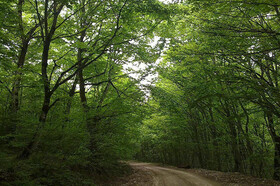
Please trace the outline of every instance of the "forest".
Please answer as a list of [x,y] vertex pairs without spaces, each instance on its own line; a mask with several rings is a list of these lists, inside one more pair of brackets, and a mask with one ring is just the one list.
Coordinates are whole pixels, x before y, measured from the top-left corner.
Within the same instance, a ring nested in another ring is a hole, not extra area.
[[186,166],[226,172],[238,172],[256,177],[280,180],[280,4],[279,0],[119,0],[0,0],[0,185],[95,185],[98,179],[126,174],[127,166],[124,162],[128,160],[136,160],[144,162],[153,162],[177,166]]

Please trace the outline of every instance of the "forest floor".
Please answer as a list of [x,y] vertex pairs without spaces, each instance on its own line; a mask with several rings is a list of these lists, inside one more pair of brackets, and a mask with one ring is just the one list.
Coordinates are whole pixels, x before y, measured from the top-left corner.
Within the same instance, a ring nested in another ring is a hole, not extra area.
[[265,179],[257,178],[250,176],[245,175],[238,173],[228,173],[216,171],[207,170],[203,169],[186,169],[178,168],[170,166],[160,166],[155,164],[147,163],[142,163],[130,162],[132,169],[131,174],[127,176],[121,177],[103,185],[108,185],[121,186],[119,185],[128,186],[136,185],[141,186],[170,186],[168,185],[177,186],[175,185],[181,186],[204,185],[221,186],[219,185],[236,186],[280,186],[280,182]]

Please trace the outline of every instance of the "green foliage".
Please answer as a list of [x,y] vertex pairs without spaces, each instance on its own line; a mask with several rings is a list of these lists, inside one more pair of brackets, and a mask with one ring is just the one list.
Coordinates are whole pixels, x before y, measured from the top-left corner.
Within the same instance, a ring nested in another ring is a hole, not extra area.
[[176,165],[196,167],[226,171],[237,171],[258,176],[279,179],[279,125],[279,109],[278,105],[279,89],[278,85],[279,81],[279,47],[276,43],[280,40],[277,19],[279,22],[279,2],[257,1],[186,1],[180,5],[190,12],[172,17],[172,22],[177,24],[165,28],[174,30],[173,34],[164,30],[163,35],[169,37],[169,47],[157,69],[159,73],[159,79],[155,86],[151,88],[151,95],[150,103],[157,105],[154,113],[145,120],[142,130],[142,145],[138,158],[148,161],[154,161]]
[[154,36],[153,32],[162,21],[169,18],[170,11],[168,7],[157,1],[106,1],[84,0],[79,1],[67,0],[34,1],[16,0],[14,1],[4,1],[0,3],[0,36],[0,150],[0,184],[13,185],[92,185],[96,182],[95,177],[116,175],[127,170],[121,161],[131,159],[139,147],[139,127],[143,118],[143,109],[144,95],[138,86],[139,81],[132,78],[123,72],[123,65],[137,61],[149,65],[156,61],[160,53],[148,44]]
[[[278,0],[218,1],[203,1],[193,0],[165,4],[156,0],[139,1],[135,0],[106,1],[84,0],[62,0],[36,1],[15,0],[0,2],[0,103],[0,184],[9,185],[94,185],[94,178],[115,176],[127,170],[122,162],[134,157],[141,160],[227,171],[237,171],[261,177],[280,179],[280,134],[279,45],[279,32],[280,6]],[[144,64],[148,67],[138,71],[139,78],[134,78],[125,72],[134,73],[132,69],[125,71],[124,66],[131,63]],[[149,86],[140,83],[152,71],[158,75],[157,81]],[[151,45],[156,37],[159,41],[153,46]]]
[[20,185],[28,184],[29,185],[73,185],[84,182],[79,171],[81,169],[89,164],[88,157],[92,154],[88,149],[89,137],[84,124],[77,125],[76,123],[70,123],[66,126],[62,127],[60,123],[51,122],[46,124],[39,132],[40,132],[36,141],[36,148],[30,159],[22,161],[14,159],[31,140],[38,131],[38,124],[34,123],[37,122],[23,117],[18,124],[14,133],[1,137],[1,149],[7,150],[1,152],[1,179],[5,185],[5,180],[11,184]]

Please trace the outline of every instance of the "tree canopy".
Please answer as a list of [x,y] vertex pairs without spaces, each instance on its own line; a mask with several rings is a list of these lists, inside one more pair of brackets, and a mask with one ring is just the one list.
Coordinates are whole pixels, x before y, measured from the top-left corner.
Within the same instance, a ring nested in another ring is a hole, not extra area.
[[[134,159],[180,166],[239,172],[256,176],[280,180],[280,91],[279,87],[280,43],[280,4],[278,0],[238,0],[234,1],[204,0],[186,0],[167,3],[156,0],[139,1],[135,0],[2,0],[0,6],[0,184],[13,185],[94,185],[99,177],[116,175],[125,170],[122,164],[123,160]],[[143,80],[151,73],[155,80],[147,84],[143,84]],[[145,68],[127,69],[126,65],[144,64]]]

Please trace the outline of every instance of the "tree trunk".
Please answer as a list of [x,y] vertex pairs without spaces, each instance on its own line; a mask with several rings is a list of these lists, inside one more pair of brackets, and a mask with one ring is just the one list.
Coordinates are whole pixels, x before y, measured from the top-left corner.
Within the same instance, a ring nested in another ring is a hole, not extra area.
[[[78,77],[79,82],[80,96],[81,103],[86,112],[87,112],[88,108],[87,103],[86,93],[85,86],[85,82],[83,74],[82,63],[82,53],[83,51],[80,47],[78,50],[77,61],[78,59],[78,68],[80,69],[77,75]],[[85,31],[83,31],[80,38],[80,42],[83,42],[83,40],[85,36]]]
[[[78,64],[78,68],[81,70],[79,70],[77,75],[79,83],[80,95],[79,93],[80,97],[81,103],[83,107],[85,112],[88,112],[87,99],[86,97],[85,82],[83,74],[83,68],[82,57],[84,49],[80,48],[78,48],[77,58]],[[86,1],[82,0],[80,2],[83,7],[82,6],[81,13],[81,17],[78,19],[82,20],[80,22],[80,29],[82,29],[81,36],[80,34],[79,42],[83,43],[86,35],[85,25],[84,25],[86,21],[85,14],[85,9],[84,4],[85,6],[85,2]]]
[[219,140],[217,140],[218,136],[217,131],[215,124],[215,121],[212,108],[210,106],[208,110],[210,117],[210,122],[211,120],[210,127],[211,125],[210,129],[212,134],[213,139],[212,142],[213,140],[214,151],[216,159],[217,165],[217,170],[219,171],[223,170],[221,168],[221,158],[219,145],[217,141]]
[[50,108],[50,104],[52,93],[50,90],[50,80],[48,79],[48,75],[47,71],[49,54],[49,50],[51,41],[51,37],[47,36],[46,37],[46,41],[45,39],[44,45],[42,57],[42,65],[41,67],[42,79],[44,87],[44,98],[40,116],[39,119],[40,122],[44,123],[46,120],[48,112]]
[[68,122],[69,120],[69,116],[71,108],[72,102],[73,97],[74,97],[77,84],[78,78],[76,77],[69,92],[69,99],[67,100],[65,112],[65,121]]
[[280,180],[280,136],[277,135],[275,130],[274,125],[273,115],[272,115],[270,111],[266,112],[267,122],[267,126],[270,134],[274,143],[274,172],[273,179],[278,180]]
[[238,136],[238,131],[236,128],[238,124],[236,124],[235,117],[233,117],[232,112],[232,110],[230,105],[231,104],[226,101],[222,105],[223,109],[226,115],[227,119],[228,126],[230,130],[231,144],[232,151],[234,160],[234,166],[233,171],[238,172],[242,172],[242,162],[241,155],[239,149],[239,145],[237,140]]
[[275,145],[274,143],[275,147],[274,160],[274,173],[273,178],[276,180],[280,180],[280,136],[275,136]]
[[23,23],[22,18],[22,10],[24,2],[24,0],[19,0],[17,5],[18,17],[19,22],[18,25],[20,31],[21,39],[21,48],[19,56],[17,63],[17,69],[15,73],[15,79],[12,90],[12,99],[10,105],[10,107],[11,111],[16,113],[19,109],[19,96],[21,80],[22,73],[21,71],[23,67],[24,64],[30,38],[28,39],[25,38],[24,31]]
[[39,119],[39,120],[41,123],[45,123],[47,118],[47,115],[50,109],[50,104],[51,94],[49,93],[45,93],[44,100],[41,112]]
[[241,170],[241,158],[238,147],[237,139],[237,135],[236,130],[234,126],[234,123],[229,123],[230,132],[231,140],[231,144],[234,157],[234,169],[232,169],[236,172],[240,172]]
[[197,121],[195,121],[195,119],[193,120],[194,124],[193,126],[195,139],[194,139],[196,144],[197,152],[197,156],[199,163],[199,167],[203,168],[205,167],[204,160],[202,154],[201,142],[200,139],[201,137],[199,136],[198,127]]
[[17,112],[19,109],[19,98],[20,86],[22,77],[22,73],[21,71],[24,65],[26,55],[28,48],[28,41],[23,41],[19,58],[17,64],[17,69],[15,73],[15,81],[12,90],[12,98],[11,109],[13,112]]
[[[41,30],[42,36],[43,38],[44,36],[43,42],[44,44],[42,56],[41,67],[42,80],[44,88],[44,98],[40,116],[39,117],[39,122],[40,122],[31,140],[28,144],[24,149],[22,153],[18,156],[18,158],[23,159],[28,159],[31,154],[33,149],[37,146],[38,140],[37,138],[40,136],[40,130],[42,126],[46,121],[47,117],[49,111],[52,106],[50,105],[52,94],[53,96],[53,91],[51,91],[50,82],[52,80],[49,80],[48,75],[47,69],[48,67],[49,51],[51,42],[56,29],[57,19],[63,7],[64,6],[60,6],[58,10],[56,2],[53,7],[54,11],[53,20],[50,32],[48,30],[48,0],[46,0],[45,3],[45,18],[44,23],[45,21],[45,35],[43,34],[43,30]],[[40,22],[41,26],[43,26],[43,22]],[[55,101],[53,104],[54,105]]]

